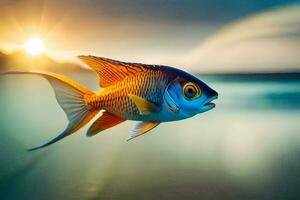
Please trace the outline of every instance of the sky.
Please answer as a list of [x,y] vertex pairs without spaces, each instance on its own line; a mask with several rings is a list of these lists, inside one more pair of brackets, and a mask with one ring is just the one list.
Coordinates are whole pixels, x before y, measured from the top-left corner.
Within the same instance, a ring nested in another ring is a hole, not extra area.
[[206,72],[241,71],[267,71],[300,70],[300,61],[296,52],[300,50],[299,34],[300,16],[300,0],[270,0],[266,1],[256,0],[247,1],[229,0],[140,0],[71,0],[67,1],[51,0],[33,0],[29,1],[15,0],[0,0],[0,48],[7,50],[22,48],[22,46],[27,39],[34,36],[38,36],[44,40],[49,54],[60,59],[71,59],[81,54],[90,54],[128,61],[179,66],[186,69]]

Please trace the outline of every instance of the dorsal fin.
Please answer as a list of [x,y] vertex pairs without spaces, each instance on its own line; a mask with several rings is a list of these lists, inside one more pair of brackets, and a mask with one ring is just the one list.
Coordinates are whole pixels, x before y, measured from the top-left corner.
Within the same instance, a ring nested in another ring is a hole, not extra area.
[[123,62],[106,58],[93,56],[78,56],[78,58],[94,70],[97,74],[99,78],[99,83],[100,87],[106,87],[114,84],[124,79],[129,76],[134,75],[138,73],[153,69],[157,68],[156,67],[155,65],[149,65],[137,63],[131,63]]

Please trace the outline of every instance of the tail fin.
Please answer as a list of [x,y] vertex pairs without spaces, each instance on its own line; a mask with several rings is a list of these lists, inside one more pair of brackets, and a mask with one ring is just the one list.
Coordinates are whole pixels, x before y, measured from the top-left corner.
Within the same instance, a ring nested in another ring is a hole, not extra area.
[[69,121],[67,128],[59,135],[50,141],[40,146],[34,148],[28,149],[31,151],[39,149],[45,147],[54,143],[73,133],[81,128],[89,122],[98,112],[98,110],[89,110],[85,102],[85,95],[93,95],[93,92],[73,81],[63,76],[56,74],[51,73],[31,72],[25,72],[14,71],[10,72],[6,72],[1,74],[28,74],[39,75],[47,79],[53,88],[56,96],[56,98],[59,104],[65,112]]

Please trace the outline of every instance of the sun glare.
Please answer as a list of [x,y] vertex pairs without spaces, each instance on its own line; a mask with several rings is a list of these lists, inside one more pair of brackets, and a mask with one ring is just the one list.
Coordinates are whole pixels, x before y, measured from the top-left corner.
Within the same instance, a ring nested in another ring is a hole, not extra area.
[[26,41],[25,45],[25,49],[28,54],[34,56],[41,55],[39,54],[43,53],[44,49],[44,45],[43,41],[39,38],[35,37],[36,38],[31,38]]

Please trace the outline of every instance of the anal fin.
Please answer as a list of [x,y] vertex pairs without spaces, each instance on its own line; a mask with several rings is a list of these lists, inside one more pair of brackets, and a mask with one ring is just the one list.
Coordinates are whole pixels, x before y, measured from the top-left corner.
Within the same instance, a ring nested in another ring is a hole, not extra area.
[[87,135],[88,136],[90,137],[95,135],[100,132],[104,130],[112,127],[117,125],[118,124],[123,122],[127,120],[108,112],[104,112],[103,115],[98,118],[91,126],[88,130]]
[[159,122],[152,122],[140,121],[142,122],[138,122],[135,127],[129,134],[127,140],[128,141],[134,138],[144,134],[153,129],[154,128],[159,125]]

